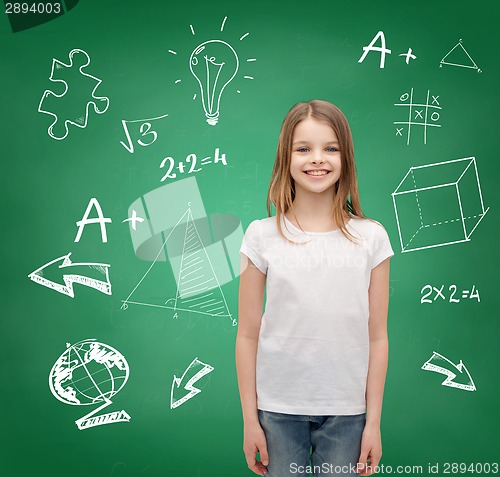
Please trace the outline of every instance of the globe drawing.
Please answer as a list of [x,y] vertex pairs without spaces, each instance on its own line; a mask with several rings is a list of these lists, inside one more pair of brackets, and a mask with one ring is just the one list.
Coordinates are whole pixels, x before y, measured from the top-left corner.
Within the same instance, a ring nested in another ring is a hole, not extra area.
[[55,397],[66,404],[77,405],[91,405],[101,403],[111,403],[111,398],[120,391],[127,381],[129,373],[129,366],[123,355],[109,345],[98,342],[94,339],[87,339],[72,345],[67,343],[67,349],[57,360],[49,373],[49,387]]

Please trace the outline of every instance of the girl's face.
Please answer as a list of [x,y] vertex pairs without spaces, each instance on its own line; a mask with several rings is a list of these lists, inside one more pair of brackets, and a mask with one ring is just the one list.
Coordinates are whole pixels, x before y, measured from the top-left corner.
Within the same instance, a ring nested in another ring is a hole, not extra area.
[[295,188],[296,194],[305,192],[314,193],[322,193],[329,190],[333,193],[333,187],[340,178],[341,168],[341,156],[338,139],[334,131],[327,123],[312,118],[308,118],[298,123],[294,131],[291,157],[290,172],[295,182]]

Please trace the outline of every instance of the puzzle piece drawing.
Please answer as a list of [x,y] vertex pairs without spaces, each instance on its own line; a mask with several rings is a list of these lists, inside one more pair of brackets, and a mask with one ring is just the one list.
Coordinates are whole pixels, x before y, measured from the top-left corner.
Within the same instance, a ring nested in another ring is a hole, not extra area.
[[[48,133],[53,139],[60,140],[65,139],[69,133],[68,123],[83,129],[87,126],[89,111],[91,104],[96,114],[103,114],[109,108],[109,98],[96,95],[96,91],[102,80],[83,71],[90,63],[90,56],[84,51],[80,49],[72,49],[69,54],[69,65],[53,58],[51,74],[49,80],[55,83],[62,83],[64,88],[60,94],[47,90],[43,94],[37,111],[53,116],[54,120],[48,129]],[[59,110],[59,115],[54,112]],[[67,84],[69,80],[71,87]]]

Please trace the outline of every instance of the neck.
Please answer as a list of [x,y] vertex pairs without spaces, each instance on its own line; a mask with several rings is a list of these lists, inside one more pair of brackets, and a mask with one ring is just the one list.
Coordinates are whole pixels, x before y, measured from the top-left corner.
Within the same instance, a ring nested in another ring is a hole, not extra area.
[[311,193],[298,189],[293,203],[293,211],[289,210],[291,214],[295,213],[296,218],[299,220],[304,219],[315,222],[331,222],[332,220],[334,208],[333,203],[334,196],[331,189],[321,193]]

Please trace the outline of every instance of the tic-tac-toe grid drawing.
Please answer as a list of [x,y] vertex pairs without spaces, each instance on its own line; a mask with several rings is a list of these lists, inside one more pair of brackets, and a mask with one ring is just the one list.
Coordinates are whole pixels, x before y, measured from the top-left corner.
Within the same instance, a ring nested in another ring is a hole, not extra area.
[[409,145],[411,136],[412,126],[417,127],[419,126],[423,128],[423,141],[425,145],[427,141],[427,127],[442,127],[438,122],[440,118],[441,107],[439,101],[439,95],[434,95],[430,94],[430,90],[427,90],[427,94],[425,102],[414,102],[413,93],[414,91],[412,87],[410,92],[403,93],[400,97],[400,103],[395,103],[401,113],[401,121],[395,121],[396,129],[396,136],[407,137],[407,145]]

